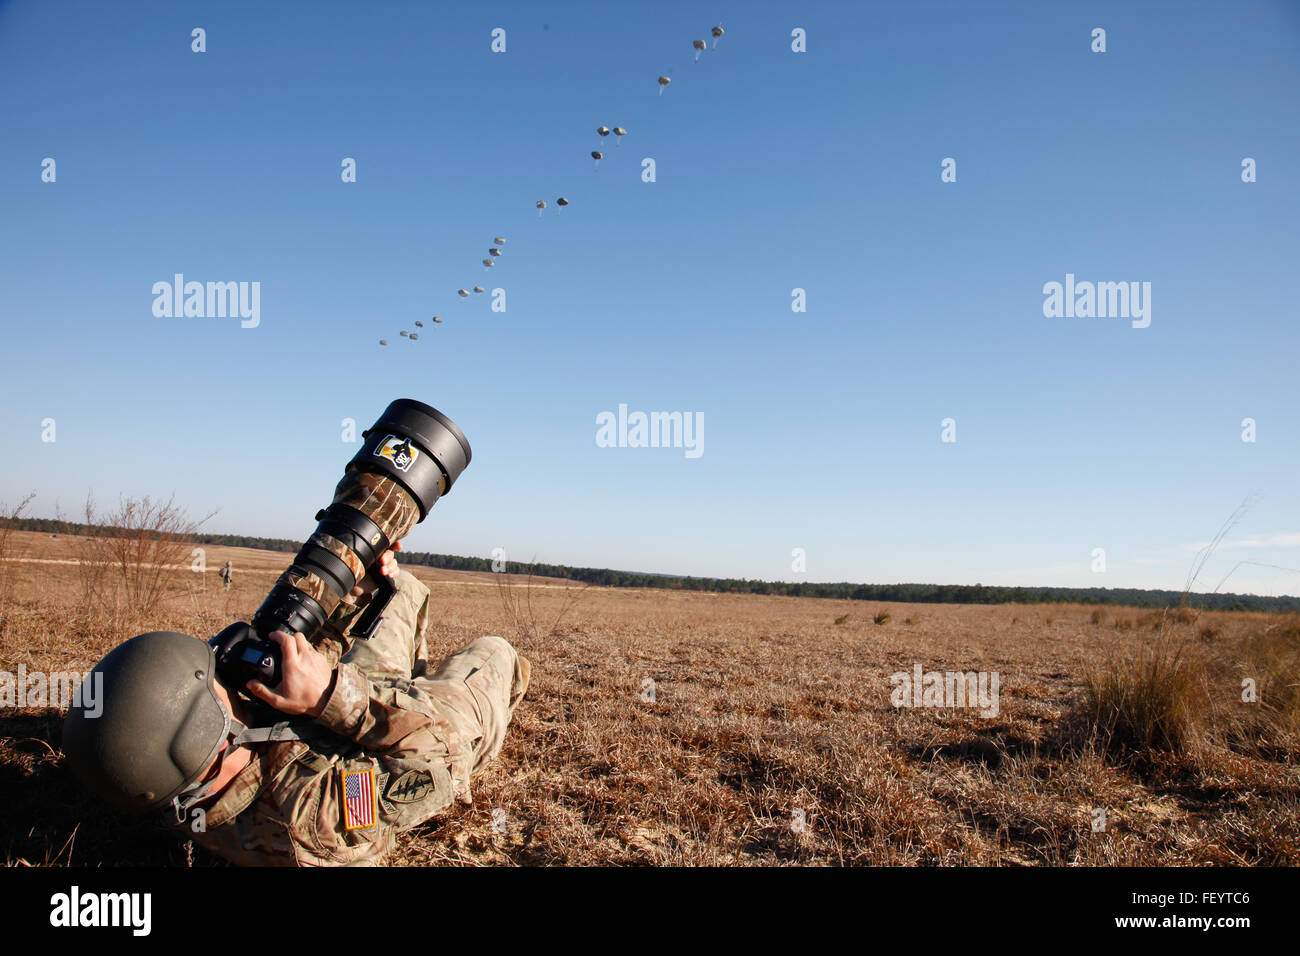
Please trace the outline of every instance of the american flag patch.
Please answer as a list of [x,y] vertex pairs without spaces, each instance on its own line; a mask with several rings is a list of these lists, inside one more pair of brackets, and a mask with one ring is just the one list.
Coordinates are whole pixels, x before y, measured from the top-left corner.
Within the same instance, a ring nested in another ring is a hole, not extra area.
[[343,772],[344,808],[344,828],[350,830],[374,826],[376,821],[376,790],[374,784],[374,769]]

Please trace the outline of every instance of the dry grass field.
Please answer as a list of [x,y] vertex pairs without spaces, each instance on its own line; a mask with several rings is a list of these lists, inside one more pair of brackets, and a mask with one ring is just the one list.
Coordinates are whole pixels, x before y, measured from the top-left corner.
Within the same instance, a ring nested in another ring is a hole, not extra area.
[[[879,605],[849,601],[574,587],[559,581],[511,580],[503,593],[501,576],[412,568],[432,588],[431,650],[442,655],[485,633],[508,637],[533,662],[533,682],[497,763],[477,781],[475,805],[458,807],[402,837],[393,864],[533,865],[644,864],[1122,865],[1295,864],[1300,861],[1300,621],[1257,614],[1202,614],[1068,606]],[[254,612],[289,555],[209,546],[206,573],[174,572],[171,593],[148,618],[85,600],[78,539],[15,531],[9,540],[0,621],[0,670],[87,670],[116,643],[142,630],[170,629],[205,637]],[[90,801],[61,765],[58,710],[22,708],[0,711],[0,855],[11,865],[187,864],[187,846],[153,823],[115,814]],[[986,718],[974,707],[893,707],[890,674],[925,670],[997,672],[1000,684],[999,714]],[[215,572],[229,558],[236,569],[233,591],[223,592]],[[1260,700],[1242,702],[1242,680],[1254,680]],[[193,847],[193,866],[221,863]]]

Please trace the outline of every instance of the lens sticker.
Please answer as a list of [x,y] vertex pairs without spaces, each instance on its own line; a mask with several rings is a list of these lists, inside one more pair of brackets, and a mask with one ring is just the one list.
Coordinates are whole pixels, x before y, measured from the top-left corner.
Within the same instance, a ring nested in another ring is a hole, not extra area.
[[398,470],[402,472],[409,471],[414,462],[419,457],[420,451],[411,445],[410,440],[390,434],[375,452],[375,456],[389,459]]

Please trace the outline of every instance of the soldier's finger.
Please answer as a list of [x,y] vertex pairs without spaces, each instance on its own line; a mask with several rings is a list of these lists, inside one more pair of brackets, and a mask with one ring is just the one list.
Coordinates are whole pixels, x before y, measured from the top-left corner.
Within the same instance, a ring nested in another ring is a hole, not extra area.
[[273,707],[284,700],[284,698],[270,690],[265,684],[257,680],[249,680],[244,687],[252,694]]
[[276,630],[270,636],[282,649],[282,662],[285,666],[282,671],[292,664],[297,662],[298,650],[295,638],[290,637],[286,632]]

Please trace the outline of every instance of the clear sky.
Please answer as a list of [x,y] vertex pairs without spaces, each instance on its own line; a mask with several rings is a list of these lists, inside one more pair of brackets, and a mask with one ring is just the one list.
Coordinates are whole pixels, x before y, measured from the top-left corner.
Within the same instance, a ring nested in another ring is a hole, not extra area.
[[[1292,2],[1036,3],[586,3],[0,3],[0,502],[37,491],[32,514],[76,513],[87,494],[174,496],[213,531],[305,538],[355,448],[341,440],[345,417],[365,427],[393,397],[420,398],[457,421],[474,447],[471,468],[406,543],[411,549],[646,571],[786,579],[1181,588],[1195,552],[1248,495],[1259,496],[1197,583],[1209,590],[1240,561],[1223,590],[1300,594],[1300,564],[1297,284],[1300,274],[1300,6]],[[229,317],[155,317],[153,287],[181,272],[187,281],[260,283],[257,327]],[[620,407],[703,416],[703,450],[597,446],[597,416]],[[1121,317],[1046,317],[1044,285],[1075,281],[1150,283],[1148,328]],[[726,34],[695,63],[691,44],[721,20]],[[494,235],[509,239],[496,268],[479,265]],[[628,129],[620,146],[595,135],[599,125]],[[455,290],[477,284],[490,290],[461,303]],[[206,52],[192,52],[192,29],[206,30]],[[491,311],[491,289],[504,289],[506,311]],[[940,181],[944,159],[955,159],[956,182]],[[792,571],[793,549],[804,548],[807,572]],[[792,51],[794,29],[806,30],[806,52]],[[424,319],[417,343],[397,334]]]

